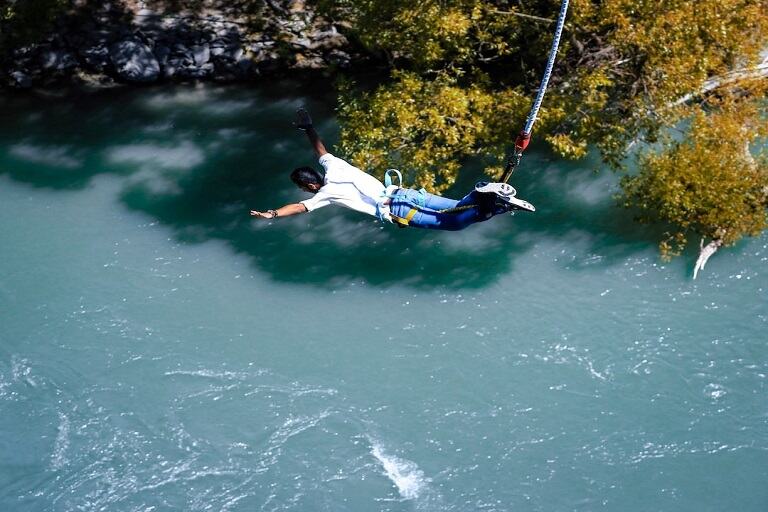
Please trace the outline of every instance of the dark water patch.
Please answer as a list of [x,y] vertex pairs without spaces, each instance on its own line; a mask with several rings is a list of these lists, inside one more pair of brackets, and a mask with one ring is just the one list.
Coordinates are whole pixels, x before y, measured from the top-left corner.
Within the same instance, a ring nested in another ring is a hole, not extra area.
[[[6,97],[0,100],[8,115],[0,130],[0,172],[32,186],[62,191],[86,188],[95,176],[109,174],[125,179],[121,199],[129,208],[145,213],[170,227],[180,242],[197,243],[218,238],[252,259],[254,266],[277,280],[327,287],[361,280],[376,285],[404,284],[418,288],[480,288],[490,285],[513,268],[516,258],[546,238],[577,244],[598,256],[587,263],[564,261],[574,271],[585,265],[613,265],[634,253],[646,250],[659,233],[632,224],[631,213],[617,207],[611,197],[616,180],[611,176],[596,178],[588,167],[596,166],[594,159],[585,166],[554,160],[541,150],[529,153],[513,181],[521,196],[538,206],[536,214],[518,213],[514,218],[502,217],[460,233],[434,233],[381,225],[357,213],[328,208],[311,214],[269,223],[250,219],[247,210],[272,208],[304,198],[286,179],[291,168],[312,163],[312,155],[302,134],[292,129],[292,110],[304,103],[314,112],[321,132],[330,143],[337,138],[337,128],[331,118],[332,93],[327,85],[314,85],[311,99],[303,86],[287,82],[253,89],[242,87],[179,87],[105,91],[52,98]],[[448,194],[461,197],[473,180],[468,178]]]

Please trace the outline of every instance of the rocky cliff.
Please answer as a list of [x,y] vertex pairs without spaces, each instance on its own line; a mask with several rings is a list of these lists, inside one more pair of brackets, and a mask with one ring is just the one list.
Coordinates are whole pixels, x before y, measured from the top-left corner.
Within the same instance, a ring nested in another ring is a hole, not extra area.
[[262,3],[200,1],[192,8],[171,8],[161,2],[126,1],[85,3],[68,11],[55,22],[53,31],[38,43],[11,49],[2,62],[0,73],[8,87],[27,88],[65,81],[72,81],[97,85],[120,83],[144,84],[165,81],[207,80],[225,81],[245,80],[297,70],[322,70],[349,66],[355,52],[337,25],[325,19],[302,0],[267,0]]

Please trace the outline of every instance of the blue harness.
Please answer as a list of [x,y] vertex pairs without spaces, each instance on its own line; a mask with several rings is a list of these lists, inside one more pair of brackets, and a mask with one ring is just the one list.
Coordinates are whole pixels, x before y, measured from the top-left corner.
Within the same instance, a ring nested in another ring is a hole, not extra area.
[[[390,214],[390,219],[400,227],[407,227],[415,215],[421,211],[433,211],[425,207],[427,191],[423,188],[417,191],[402,188],[402,174],[399,170],[393,169],[387,169],[384,176],[385,190],[383,196],[389,200]],[[377,204],[377,215],[381,221],[386,221],[379,206]],[[393,178],[397,178],[397,186],[393,182]],[[403,211],[403,215],[397,215],[401,210]],[[404,208],[408,208],[407,212]]]

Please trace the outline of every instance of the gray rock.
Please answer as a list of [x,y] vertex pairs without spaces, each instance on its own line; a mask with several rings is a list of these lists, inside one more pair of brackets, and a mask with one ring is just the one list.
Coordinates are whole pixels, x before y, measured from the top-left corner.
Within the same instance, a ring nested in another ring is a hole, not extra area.
[[6,66],[8,84],[17,88],[45,82],[44,78],[57,78],[75,73],[87,75],[97,81],[106,75],[124,82],[152,82],[163,76],[185,79],[249,79],[275,70],[324,68],[330,66],[350,66],[351,59],[347,51],[349,43],[334,25],[315,15],[312,2],[308,0],[265,0],[267,5],[260,29],[256,31],[233,11],[216,8],[201,17],[167,14],[139,9],[143,1],[127,10],[138,15],[140,23],[131,23],[123,7],[107,8],[114,0],[108,0],[88,18],[58,24],[50,37],[34,45],[11,50]]
[[273,41],[261,41],[257,42],[249,43],[245,46],[251,53],[257,54],[274,47],[276,43]]
[[175,59],[180,59],[184,67],[185,66],[190,66],[194,64],[194,56],[193,52],[190,48],[185,45],[180,43],[177,43],[173,45],[172,53]]
[[242,48],[239,44],[232,44],[221,41],[216,41],[210,48],[211,57],[216,57],[220,59],[228,59],[233,61],[237,61],[242,57],[244,52]]
[[298,34],[305,32],[310,28],[307,20],[295,18],[291,20],[286,20],[281,23],[282,27],[288,31]]
[[333,28],[331,30],[319,31],[309,34],[310,43],[308,46],[312,50],[325,49],[341,48],[346,46],[347,42],[346,38]]
[[34,46],[28,45],[30,46],[24,46],[16,48],[12,52],[12,56],[15,58],[28,58],[33,54],[35,50]]
[[295,54],[295,58],[294,67],[298,69],[313,69],[313,70],[325,68],[326,64],[322,57],[318,55],[304,55],[299,53]]
[[108,67],[110,62],[109,51],[105,46],[98,45],[96,46],[90,47],[80,50],[80,55],[86,65],[98,71],[103,71]]
[[239,61],[242,57],[244,53],[243,48],[239,46],[235,46],[237,47],[230,48],[228,53],[225,55],[229,58],[234,61]]
[[307,49],[313,46],[313,42],[309,38],[305,37],[295,37],[292,41],[293,46],[299,49]]
[[254,43],[248,43],[246,46],[247,50],[252,53],[257,54],[263,51],[264,51],[265,47],[262,42],[258,42]]
[[348,68],[351,64],[351,57],[348,53],[337,49],[335,49],[330,52],[326,58],[329,63],[337,66],[343,68]]
[[192,48],[194,64],[199,68],[209,62],[211,54],[210,48],[208,44],[204,44],[202,45],[197,45]]
[[53,49],[49,49],[42,52],[40,56],[42,68],[48,71],[64,71],[76,67],[78,63],[75,57],[68,50]]
[[22,71],[18,70],[10,73],[10,75],[14,82],[15,87],[23,89],[27,89],[32,87],[32,81],[30,77]]
[[214,71],[214,63],[209,62],[199,67],[187,67],[177,70],[176,75],[177,77],[191,79],[199,79],[206,78],[212,75]]
[[163,75],[167,78],[173,78],[180,70],[186,68],[185,63],[183,59],[177,57],[173,57],[168,59],[163,68]]
[[189,49],[186,45],[182,43],[177,41],[172,45],[172,49],[174,53],[179,54],[185,54],[189,53]]
[[156,81],[160,75],[160,65],[156,58],[148,46],[135,39],[126,39],[113,44],[110,48],[110,57],[118,76],[122,79],[131,82],[139,82],[143,83]]

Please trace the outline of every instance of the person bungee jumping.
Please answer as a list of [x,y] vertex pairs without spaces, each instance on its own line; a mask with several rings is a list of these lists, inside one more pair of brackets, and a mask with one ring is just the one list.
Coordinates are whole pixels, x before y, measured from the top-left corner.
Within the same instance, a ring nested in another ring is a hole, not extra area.
[[391,172],[400,177],[400,172],[392,170],[387,171],[386,186],[374,177],[328,152],[314,128],[309,113],[301,107],[297,112],[297,127],[305,132],[325,171],[324,175],[312,167],[299,167],[292,172],[290,178],[300,189],[315,194],[312,198],[265,211],[250,210],[251,216],[270,219],[304,213],[332,204],[338,204],[376,217],[385,222],[395,223],[400,226],[455,231],[488,219],[496,215],[517,210],[536,211],[532,204],[515,197],[515,189],[506,183],[479,182],[472,191],[459,201],[435,195],[422,190],[407,189],[390,183]]

